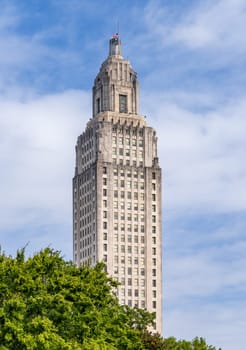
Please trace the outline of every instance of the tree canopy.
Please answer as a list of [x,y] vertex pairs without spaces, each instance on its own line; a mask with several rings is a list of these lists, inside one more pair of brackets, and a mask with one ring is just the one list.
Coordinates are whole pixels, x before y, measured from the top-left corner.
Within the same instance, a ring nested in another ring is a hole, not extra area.
[[147,329],[147,325],[153,325],[154,315],[144,310],[120,305],[114,291],[118,283],[110,278],[104,271],[104,265],[100,262],[93,268],[86,266],[77,267],[71,262],[66,262],[61,256],[59,252],[46,248],[32,257],[25,259],[24,249],[17,252],[15,259],[0,252],[0,350],[112,350],[117,349],[121,350],[134,349],[139,350],[143,349],[190,350],[214,350],[215,348],[207,346],[204,340],[198,339],[187,345],[184,341],[178,341],[174,338],[163,339],[160,335],[150,333]]

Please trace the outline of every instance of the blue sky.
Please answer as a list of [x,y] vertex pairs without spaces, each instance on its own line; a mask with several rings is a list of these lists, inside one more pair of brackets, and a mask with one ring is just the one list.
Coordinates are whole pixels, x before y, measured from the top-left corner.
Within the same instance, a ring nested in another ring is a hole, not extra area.
[[48,245],[60,250],[68,260],[72,258],[72,221],[71,180],[73,176],[75,156],[74,149],[76,139],[91,116],[91,88],[101,63],[108,55],[108,40],[116,30],[119,21],[124,57],[129,58],[139,77],[140,89],[141,113],[147,116],[148,123],[156,128],[159,136],[159,155],[163,171],[164,297],[164,335],[188,339],[198,336],[204,336],[209,343],[227,350],[245,348],[244,336],[246,325],[246,234],[246,164],[245,160],[246,140],[246,40],[246,4],[244,0],[114,1],[64,0],[8,1],[0,0],[1,9],[0,18],[0,156],[1,179],[0,184],[0,244],[7,254],[13,254],[28,242],[27,253],[31,254]]

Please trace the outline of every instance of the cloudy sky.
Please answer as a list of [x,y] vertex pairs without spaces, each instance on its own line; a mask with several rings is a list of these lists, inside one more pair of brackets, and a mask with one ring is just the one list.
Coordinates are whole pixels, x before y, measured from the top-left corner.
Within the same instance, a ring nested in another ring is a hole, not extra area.
[[163,172],[164,296],[164,335],[188,339],[203,335],[209,344],[226,350],[245,350],[246,310],[246,164],[245,160],[246,142],[246,0],[164,0],[160,1],[66,0],[0,0],[0,183],[0,243],[6,254],[13,254],[28,243],[27,252],[31,254],[49,245],[62,251],[66,259],[72,259],[72,218],[71,187],[75,157],[74,148],[77,136],[83,131],[87,120],[91,117],[91,86],[100,66],[108,53],[108,40],[115,31],[119,22],[124,57],[129,58],[139,77],[140,85],[141,113],[147,116],[148,123],[156,128],[159,136],[159,155]]

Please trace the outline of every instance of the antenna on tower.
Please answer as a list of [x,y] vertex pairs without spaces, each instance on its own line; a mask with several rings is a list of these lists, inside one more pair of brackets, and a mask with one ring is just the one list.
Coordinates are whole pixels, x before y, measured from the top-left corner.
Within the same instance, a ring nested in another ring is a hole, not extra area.
[[119,34],[119,19],[117,19],[116,28],[116,33]]

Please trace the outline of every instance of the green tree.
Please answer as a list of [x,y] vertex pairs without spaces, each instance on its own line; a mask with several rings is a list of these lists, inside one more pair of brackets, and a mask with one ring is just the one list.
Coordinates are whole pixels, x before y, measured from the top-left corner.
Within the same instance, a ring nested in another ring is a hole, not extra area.
[[152,333],[148,331],[146,329],[142,332],[141,337],[143,342],[146,350],[216,350],[216,348],[212,346],[206,344],[206,342],[203,338],[199,338],[197,337],[191,341],[181,340],[177,340],[176,338],[172,337],[167,338],[163,338],[157,333]]
[[72,263],[64,261],[58,252],[47,248],[25,261],[24,250],[18,252],[15,259],[0,252],[0,350],[38,350],[42,349],[53,350],[75,350],[84,349],[88,350],[139,349],[144,349],[140,335],[140,331],[153,321],[153,316],[145,311],[130,308],[119,305],[117,298],[113,291],[118,283],[108,277],[104,270],[104,265],[99,263],[93,268],[86,266],[78,268]]

